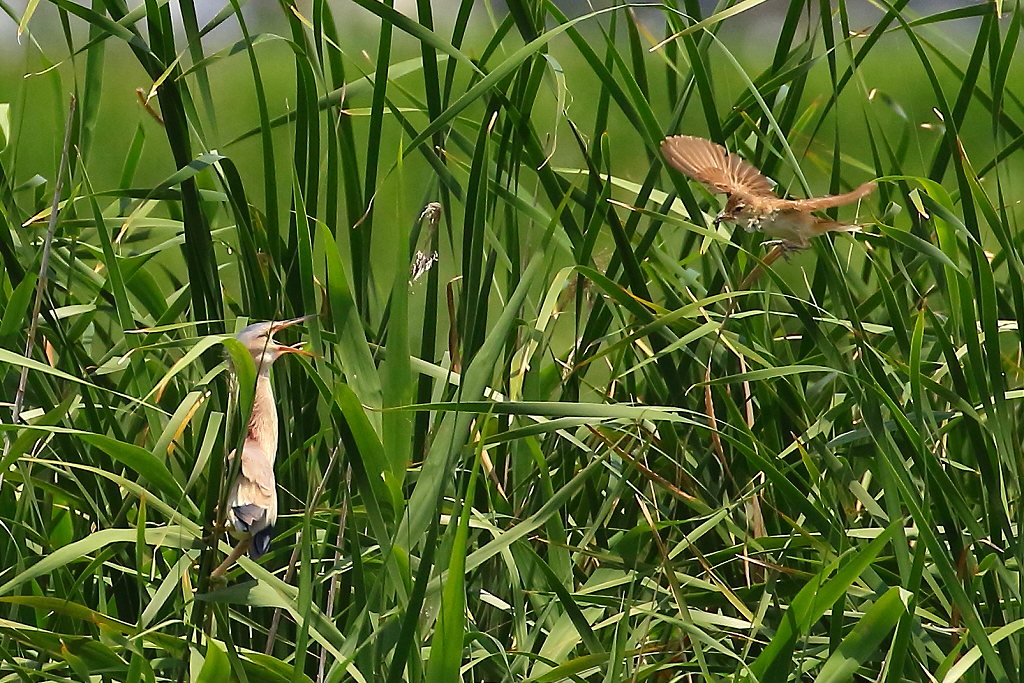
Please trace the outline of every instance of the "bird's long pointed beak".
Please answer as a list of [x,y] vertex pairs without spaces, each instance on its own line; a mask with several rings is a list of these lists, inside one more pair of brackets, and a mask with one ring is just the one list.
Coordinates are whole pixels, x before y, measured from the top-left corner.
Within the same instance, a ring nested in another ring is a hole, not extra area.
[[[279,331],[295,325],[303,323],[316,317],[316,313],[300,317],[274,323],[271,327],[271,335],[275,334]],[[302,342],[292,345],[281,345],[277,347],[278,353],[283,354],[291,353],[310,357],[314,357],[315,354],[302,348]]]
[[271,326],[271,334],[275,334],[279,331],[315,318],[317,314],[311,314],[300,317],[284,321],[276,322]]

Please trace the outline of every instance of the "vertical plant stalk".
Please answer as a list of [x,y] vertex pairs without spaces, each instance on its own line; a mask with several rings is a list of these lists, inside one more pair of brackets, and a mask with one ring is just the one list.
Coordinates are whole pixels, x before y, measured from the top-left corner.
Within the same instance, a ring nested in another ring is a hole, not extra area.
[[[24,354],[25,358],[31,358],[34,348],[43,295],[46,287],[51,247],[57,224],[60,199],[69,158],[72,127],[77,100],[73,93],[70,98],[65,126],[65,131],[47,230],[44,241],[39,272]],[[28,369],[27,365],[22,365],[12,411],[12,426],[19,422],[27,386]],[[8,455],[12,440],[10,433],[5,436],[4,457]],[[0,488],[4,480],[4,472],[0,470]]]
[[[349,492],[351,488],[351,478],[352,474],[351,465],[345,469],[345,491],[342,505],[339,515],[339,526],[336,541],[336,548],[334,556],[334,566],[337,566],[341,559],[341,548],[346,528],[348,507],[349,507]],[[334,607],[339,579],[339,572],[333,572],[329,586],[327,600],[324,610],[326,620],[332,620]],[[317,677],[315,683],[323,683],[328,654],[324,645],[321,643]]]
[[[309,501],[309,505],[315,505],[323,493],[328,479],[331,474],[336,463],[340,445],[333,450],[327,467],[322,478]],[[283,608],[277,607],[273,615],[271,625],[268,631],[265,649],[265,654],[271,655],[275,644]],[[305,541],[300,534],[297,539],[290,557],[287,570],[284,579],[284,583],[289,584],[294,577],[301,545]],[[343,504],[340,525],[343,530],[347,506]],[[346,493],[350,484],[351,472],[350,467],[346,476]],[[326,617],[331,618],[329,609]]]

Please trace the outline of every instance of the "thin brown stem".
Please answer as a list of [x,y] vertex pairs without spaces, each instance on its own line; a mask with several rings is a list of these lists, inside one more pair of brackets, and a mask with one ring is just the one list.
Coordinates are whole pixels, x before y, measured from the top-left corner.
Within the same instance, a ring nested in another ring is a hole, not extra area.
[[[705,369],[704,388],[705,408],[713,451],[718,458],[725,474],[729,481],[736,485],[729,467],[727,457],[721,440],[716,416],[715,416],[711,382],[712,377],[711,368],[714,353],[722,337],[727,323],[735,310],[737,299],[733,298],[729,301],[729,305],[720,325],[711,347]],[[765,257],[743,280],[736,291],[741,292],[748,289],[761,275],[767,267],[771,266],[779,257],[786,253],[786,246],[778,243]],[[749,399],[746,403],[749,410]]]
[[[72,127],[77,100],[72,93],[69,103],[65,126],[65,131],[49,219],[41,256],[41,260],[25,349],[24,358],[30,359],[34,350],[35,342],[42,302],[47,285],[51,247],[57,224],[59,213],[59,205],[69,159]],[[27,386],[28,369],[27,365],[23,365],[20,372],[18,388],[14,398],[12,413],[12,424],[19,423]],[[12,440],[11,434],[5,436],[4,459],[8,454]],[[0,470],[0,488],[3,484],[4,472]]]
[[[309,501],[309,505],[314,506],[321,496],[337,459],[339,447],[335,447],[323,476]],[[282,614],[281,608],[276,608],[274,612],[268,633],[265,648],[265,654],[272,654],[277,635]],[[289,559],[288,565],[284,579],[284,583],[289,584],[294,577],[298,560],[302,539],[301,533],[297,539]],[[346,482],[346,492],[348,483]]]
[[[346,481],[345,490],[346,494],[343,498],[339,519],[338,533],[336,539],[334,561],[335,567],[340,562],[342,543],[346,527],[348,507],[348,497],[347,493],[350,489],[352,472],[349,466],[346,471]],[[333,611],[339,578],[339,572],[333,572],[328,591],[327,602],[325,606],[325,618],[330,621],[333,617]],[[316,683],[323,683],[328,655],[325,647],[321,645]]]

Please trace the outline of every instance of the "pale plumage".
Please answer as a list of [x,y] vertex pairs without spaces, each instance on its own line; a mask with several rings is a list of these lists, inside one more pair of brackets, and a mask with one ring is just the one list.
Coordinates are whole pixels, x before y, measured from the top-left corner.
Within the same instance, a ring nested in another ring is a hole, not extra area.
[[240,540],[251,535],[252,541],[248,549],[250,557],[255,559],[263,555],[269,547],[272,531],[277,519],[277,503],[276,482],[273,469],[273,460],[255,441],[247,439],[243,449],[239,473],[232,486],[228,498],[228,518],[233,527],[235,536]]
[[703,138],[692,136],[670,136],[661,143],[662,153],[670,164],[691,178],[704,184],[711,190],[727,194],[728,198],[725,209],[715,220],[737,223],[749,231],[758,230],[782,240],[790,247],[801,248],[809,245],[809,239],[824,232],[854,230],[857,226],[814,217],[811,212],[852,203],[870,194],[876,186],[873,182],[866,183],[847,193],[797,200],[779,198],[774,192],[772,183],[755,167],[738,156],[730,154],[724,147]]
[[[278,510],[276,484],[274,469],[278,437],[278,419],[270,378],[270,368],[278,358],[288,353],[312,355],[297,346],[280,345],[273,338],[275,332],[308,320],[311,315],[287,321],[259,323],[248,326],[236,336],[251,354],[257,369],[257,377],[253,404],[236,476],[229,489],[226,514],[232,536],[238,539],[238,543],[223,563],[214,570],[212,577],[220,577],[246,551],[254,559],[263,555],[268,549]],[[232,452],[228,459],[233,467],[236,453]]]

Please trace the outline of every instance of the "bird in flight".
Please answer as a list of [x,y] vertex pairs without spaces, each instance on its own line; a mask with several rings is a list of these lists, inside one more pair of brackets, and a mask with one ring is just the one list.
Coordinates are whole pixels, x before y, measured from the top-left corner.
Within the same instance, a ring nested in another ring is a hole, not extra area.
[[785,249],[801,249],[809,246],[811,238],[829,231],[852,231],[858,229],[856,225],[815,217],[812,212],[853,203],[870,194],[875,189],[875,183],[868,182],[847,193],[804,199],[784,199],[776,195],[771,182],[754,166],[737,155],[731,154],[722,146],[700,137],[681,135],[667,137],[661,144],[662,153],[671,165],[689,177],[702,183],[712,191],[729,195],[725,208],[715,219],[716,226],[721,220],[737,224],[749,231],[758,230],[778,240]]

